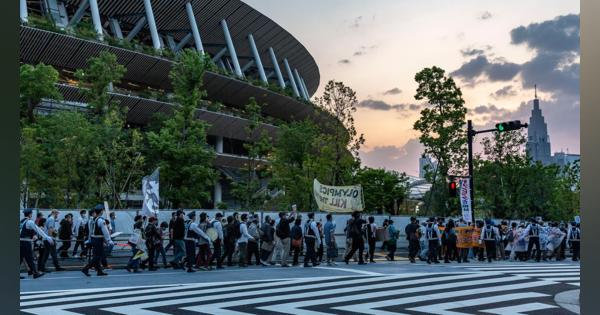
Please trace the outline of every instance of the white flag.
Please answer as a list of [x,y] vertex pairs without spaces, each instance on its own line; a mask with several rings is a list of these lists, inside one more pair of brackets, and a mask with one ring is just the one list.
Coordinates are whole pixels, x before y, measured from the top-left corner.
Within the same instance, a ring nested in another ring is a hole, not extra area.
[[159,207],[159,169],[157,168],[151,175],[145,176],[142,180],[142,192],[144,197],[142,210],[142,214],[149,217],[158,217]]
[[460,196],[460,200],[463,218],[464,222],[472,222],[472,211],[470,195],[470,183],[469,178],[460,178],[459,180]]

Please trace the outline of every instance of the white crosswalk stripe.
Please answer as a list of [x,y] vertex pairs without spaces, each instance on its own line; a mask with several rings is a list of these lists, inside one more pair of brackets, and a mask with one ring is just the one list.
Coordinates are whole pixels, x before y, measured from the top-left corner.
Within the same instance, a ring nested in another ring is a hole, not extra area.
[[527,264],[525,265],[496,265],[488,266],[484,265],[476,266],[467,266],[463,268],[456,268],[458,269],[462,269],[486,272],[499,272],[511,275],[518,275],[542,280],[566,283],[570,285],[579,286],[580,274],[580,265],[576,264],[551,264],[547,265]]
[[564,284],[494,271],[468,271],[462,272],[436,273],[409,273],[390,275],[360,275],[266,280],[262,281],[240,281],[182,284],[163,286],[119,287],[104,289],[65,290],[52,292],[23,293],[21,297],[21,312],[27,314],[75,315],[101,313],[148,315],[189,313],[234,315],[247,314],[263,314],[267,312],[290,314],[402,314],[407,312],[433,314],[477,314],[477,308],[485,309],[491,314],[518,314],[557,307],[548,291],[568,287]]

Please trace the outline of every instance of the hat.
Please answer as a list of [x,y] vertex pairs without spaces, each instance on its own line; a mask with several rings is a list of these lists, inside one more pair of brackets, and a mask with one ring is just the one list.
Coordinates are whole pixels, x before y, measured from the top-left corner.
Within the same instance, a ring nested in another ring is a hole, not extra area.
[[221,212],[217,212],[219,213],[216,213],[215,218],[219,218],[223,217],[223,214]]
[[188,213],[188,217],[191,219],[195,217],[196,215],[195,211],[191,211],[193,212]]
[[23,210],[23,214],[26,216],[32,213],[33,211],[33,209],[31,208],[26,208]]

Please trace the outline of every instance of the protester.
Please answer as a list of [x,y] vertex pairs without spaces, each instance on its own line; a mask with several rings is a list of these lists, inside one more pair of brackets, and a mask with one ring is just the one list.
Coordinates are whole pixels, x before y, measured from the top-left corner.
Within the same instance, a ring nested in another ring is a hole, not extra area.
[[[320,234],[315,221],[314,220],[314,213],[308,213],[308,219],[304,226],[304,239],[306,247],[306,251],[304,259],[304,267],[314,267],[319,265],[316,258],[316,249],[320,245],[321,241]],[[307,264],[311,262],[312,265]]]
[[277,258],[279,253],[281,259],[280,263],[282,267],[287,267],[289,266],[287,261],[288,259],[291,243],[290,228],[290,224],[294,222],[296,218],[296,214],[295,210],[289,215],[284,212],[279,212],[279,221],[276,225],[275,232],[277,239],[273,256]]
[[81,257],[82,259],[85,254],[85,247],[84,242],[86,238],[86,231],[85,226],[87,225],[86,210],[81,210],[79,218],[75,222],[73,226],[73,234],[75,235],[76,239],[75,245],[72,254],[74,258],[77,254],[78,248],[82,248]]
[[338,250],[335,237],[336,224],[333,220],[333,217],[331,213],[326,215],[326,222],[323,228],[323,238],[325,243],[326,249],[326,262],[328,266],[333,266],[337,265],[335,261],[338,255]]
[[446,249],[444,255],[444,263],[450,263],[451,260],[456,260],[458,255],[457,250],[457,237],[455,229],[454,231],[455,226],[454,222],[451,218],[447,224],[443,233],[446,245]]
[[255,265],[260,265],[260,260],[259,243],[260,237],[259,226],[259,220],[258,215],[252,215],[249,219],[247,224],[247,228],[248,234],[252,236],[252,238],[248,240],[247,245],[247,253],[246,251],[247,263],[248,265],[252,265],[252,258],[255,257]]
[[138,273],[139,272],[141,256],[138,252],[138,248],[140,244],[144,243],[143,222],[143,217],[140,215],[136,215],[134,218],[133,232],[132,236],[128,239],[128,244],[131,248],[132,253],[130,258],[126,266],[126,271]]
[[[408,247],[409,252],[408,256],[411,263],[415,263],[416,262],[415,258],[418,252],[419,244],[419,225],[415,222],[417,221],[415,217],[411,217],[410,222],[405,228],[406,239],[409,243],[409,249]],[[390,253],[387,258],[390,260],[393,260],[393,253]],[[393,235],[389,232],[390,239]],[[394,242],[394,247],[396,246]],[[393,232],[396,233],[396,231]]]
[[375,263],[374,258],[375,248],[377,237],[377,226],[374,221],[376,220],[373,216],[369,216],[368,221],[368,223],[366,227],[366,237],[368,245],[368,259],[370,263]]
[[58,236],[61,242],[61,246],[56,250],[60,253],[60,257],[64,259],[69,257],[68,252],[71,245],[72,231],[73,227],[72,218],[72,214],[67,214],[60,222],[60,226],[58,230]]
[[295,266],[299,265],[298,257],[301,250],[302,245],[303,241],[303,235],[302,226],[301,228],[302,221],[300,217],[297,217],[295,220],[294,225],[291,230],[291,244],[293,252],[293,261],[292,265]]
[[[397,241],[399,237],[400,231],[397,230],[394,224],[394,221],[390,219],[387,226],[386,232],[388,235],[388,241],[387,239],[388,244],[387,247],[389,251],[386,257],[387,260],[394,261],[395,252],[397,248]],[[410,263],[415,263],[414,256]]]
[[275,230],[274,226],[275,222],[271,218],[270,216],[266,216],[264,222],[261,227],[261,234],[260,238],[261,242],[260,251],[260,264],[264,266],[270,265],[269,258],[274,248],[274,238]]
[[208,215],[204,211],[199,215],[200,220],[198,224],[198,228],[204,233],[200,233],[199,232],[200,236],[197,241],[198,247],[198,254],[196,260],[196,266],[201,270],[212,270],[209,264],[212,256],[210,248],[212,241],[208,235],[206,234],[210,224]]
[[163,266],[166,270],[169,266],[167,263],[166,252],[164,245],[164,240],[169,237],[168,227],[168,223],[163,221],[160,224],[158,231],[160,239],[156,245],[155,254],[154,265],[157,265],[159,259],[162,255]]
[[24,218],[20,222],[20,264],[22,264],[24,259],[34,279],[36,279],[44,275],[44,273],[37,270],[33,256],[33,244],[34,236],[37,236],[43,239],[50,244],[53,244],[53,239],[37,226],[32,219],[32,209],[23,209]]
[[351,249],[345,257],[344,259],[346,264],[348,264],[350,259],[358,249],[358,257],[359,261],[358,264],[361,265],[366,264],[363,260],[364,243],[363,232],[363,225],[367,222],[360,217],[360,212],[354,211],[352,215],[352,221],[349,228],[350,232],[349,234],[352,240],[352,244]]
[[113,243],[105,223],[105,219],[101,217],[104,212],[104,206],[100,204],[94,208],[95,218],[90,224],[90,236],[89,241],[91,242],[93,249],[93,256],[90,262],[82,269],[82,273],[89,277],[89,269],[94,267],[98,276],[104,276],[109,275],[102,270],[101,262],[104,256],[104,249],[105,243],[112,245]]
[[174,247],[174,255],[173,259],[170,263],[174,269],[184,269],[183,262],[183,258],[185,255],[185,237],[186,231],[184,218],[185,214],[183,210],[179,209],[176,213],[172,228],[172,236]]
[[243,268],[248,267],[248,262],[246,256],[249,241],[257,241],[253,236],[249,234],[248,229],[248,214],[241,214],[241,221],[239,224],[239,238],[237,239],[237,243],[239,250],[239,266]]
[[227,224],[224,230],[224,250],[223,254],[220,259],[220,266],[227,257],[227,266],[233,266],[232,257],[235,251],[236,243],[237,239],[239,236],[239,225],[236,230],[234,222],[234,216],[227,216]]
[[222,248],[224,240],[224,236],[223,227],[221,221],[224,215],[220,212],[215,215],[215,219],[210,222],[210,227],[215,229],[217,232],[217,238],[213,242],[213,246],[214,252],[210,259],[209,265],[212,265],[212,261],[216,261],[217,265],[216,269],[223,269],[221,257],[222,253]]
[[147,251],[148,255],[148,271],[155,271],[159,269],[155,267],[155,256],[158,248],[158,244],[162,242],[162,238],[159,230],[156,226],[157,221],[156,217],[150,217],[144,231],[145,238]]

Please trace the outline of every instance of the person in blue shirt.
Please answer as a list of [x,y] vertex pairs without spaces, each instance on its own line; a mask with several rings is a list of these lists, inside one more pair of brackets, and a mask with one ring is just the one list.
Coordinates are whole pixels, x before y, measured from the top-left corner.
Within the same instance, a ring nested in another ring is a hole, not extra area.
[[386,255],[386,259],[389,260],[393,261],[396,249],[398,236],[399,236],[399,232],[394,225],[394,224],[393,220],[389,220],[388,223],[387,231],[388,235],[389,238],[387,247],[389,251],[388,255]]
[[336,265],[335,261],[338,255],[337,244],[336,245],[335,235],[336,225],[332,218],[332,214],[326,214],[326,222],[323,230],[325,242],[327,253],[327,266],[334,266]]

